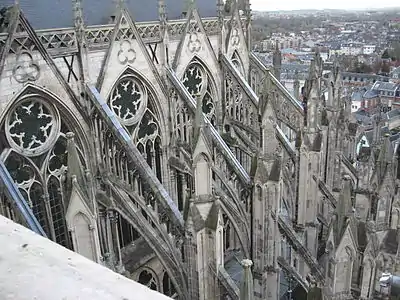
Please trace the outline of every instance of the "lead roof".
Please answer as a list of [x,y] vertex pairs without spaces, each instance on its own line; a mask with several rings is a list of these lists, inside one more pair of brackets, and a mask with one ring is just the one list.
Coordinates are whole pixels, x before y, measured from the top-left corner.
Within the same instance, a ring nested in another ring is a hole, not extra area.
[[[73,0],[20,0],[20,6],[22,11],[34,29],[47,29],[73,27]],[[82,0],[82,4],[85,22],[86,25],[101,25],[108,24],[111,16],[115,15],[117,5],[115,0]],[[141,22],[148,21],[158,21],[158,0],[125,0],[125,3],[135,21]],[[181,19],[186,7],[186,0],[165,0],[168,19]],[[196,3],[197,8],[201,17],[215,17],[217,14],[216,0],[201,0]],[[0,8],[14,5],[15,0],[0,0]]]

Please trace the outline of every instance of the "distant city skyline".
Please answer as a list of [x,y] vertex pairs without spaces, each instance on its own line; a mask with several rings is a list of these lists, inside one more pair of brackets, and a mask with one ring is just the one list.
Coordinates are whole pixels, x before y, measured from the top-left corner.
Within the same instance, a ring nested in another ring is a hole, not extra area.
[[371,8],[374,9],[378,8],[395,7],[400,7],[400,3],[395,0],[382,0],[378,1],[374,0],[354,0],[350,1],[346,0],[326,1],[308,0],[301,1],[295,0],[276,1],[260,0],[250,0],[252,5],[252,10],[263,11],[292,10],[309,9],[367,9]]

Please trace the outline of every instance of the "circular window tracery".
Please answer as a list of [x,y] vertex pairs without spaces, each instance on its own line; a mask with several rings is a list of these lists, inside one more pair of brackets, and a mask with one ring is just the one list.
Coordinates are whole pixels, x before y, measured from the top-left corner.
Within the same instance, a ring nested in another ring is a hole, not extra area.
[[49,150],[56,140],[60,129],[59,115],[57,110],[52,106],[36,96],[29,96],[15,106],[7,116],[5,126],[7,139],[10,145],[21,154],[29,156],[38,156]]
[[139,283],[146,286],[151,289],[157,291],[158,291],[158,286],[157,282],[153,273],[147,270],[143,270],[140,274],[138,280]]
[[192,97],[196,97],[198,95],[202,95],[203,93],[203,88],[205,85],[206,77],[201,67],[197,64],[191,64],[187,69],[184,74],[182,82],[186,88],[192,96]]
[[206,115],[213,125],[215,125],[215,108],[213,98],[214,94],[214,90],[209,76],[206,71],[198,62],[194,62],[189,65],[183,75],[182,82],[185,87],[194,99],[198,97],[202,98],[202,110]]
[[112,92],[109,103],[111,108],[114,112],[119,118],[126,126],[131,126],[137,123],[141,118],[147,106],[148,94],[146,89],[135,76],[129,75],[120,79],[115,87]]

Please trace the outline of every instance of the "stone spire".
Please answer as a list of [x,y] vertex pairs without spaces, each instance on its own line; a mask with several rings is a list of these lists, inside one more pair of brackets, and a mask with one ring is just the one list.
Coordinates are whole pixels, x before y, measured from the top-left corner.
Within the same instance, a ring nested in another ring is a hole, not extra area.
[[224,9],[225,5],[223,0],[217,0],[217,6],[218,26],[219,30],[218,39],[218,44],[220,54],[225,52],[225,32],[226,34],[225,27],[225,16]]
[[253,264],[252,260],[244,259],[241,263],[243,267],[244,271],[240,290],[240,296],[239,300],[254,300],[254,295],[253,278],[251,268]]
[[81,3],[81,0],[72,0],[73,2],[74,23],[75,29],[78,35],[78,39],[81,40],[84,38],[84,26],[83,11]]
[[297,69],[295,72],[295,78],[293,86],[294,92],[294,96],[296,100],[299,100],[300,96],[300,88],[299,75]]
[[281,70],[282,58],[280,50],[279,51],[278,41],[276,41],[275,46],[275,50],[273,54],[273,60],[274,76],[280,81],[281,74]]
[[158,7],[159,19],[162,26],[164,26],[166,24],[167,20],[167,16],[165,0],[158,0]]
[[195,0],[185,0],[184,9],[183,7],[182,15],[183,17],[187,17],[187,16],[189,12],[195,5]]
[[246,39],[248,50],[251,51],[251,40],[252,30],[251,13],[251,9],[250,0],[244,0],[244,15],[246,18]]

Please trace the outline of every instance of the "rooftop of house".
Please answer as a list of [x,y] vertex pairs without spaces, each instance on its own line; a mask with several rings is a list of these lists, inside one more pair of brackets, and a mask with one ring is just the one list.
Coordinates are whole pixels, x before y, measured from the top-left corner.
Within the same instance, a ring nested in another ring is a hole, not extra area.
[[389,82],[385,82],[377,81],[372,88],[373,90],[382,91],[390,91],[394,92],[399,86],[398,84]]
[[[19,0],[20,7],[34,29],[47,29],[73,27],[74,22],[72,1],[62,0]],[[117,1],[105,0],[83,0],[82,3],[85,25],[103,25],[110,23],[110,18],[116,14]],[[155,21],[159,19],[158,12],[157,1],[129,0],[124,1],[135,21],[141,22],[148,21]],[[182,14],[186,9],[187,0],[165,0],[168,19],[182,19]],[[201,0],[196,3],[199,13],[201,17],[215,17],[217,14],[216,0]],[[1,0],[0,7],[14,5],[15,0]]]

